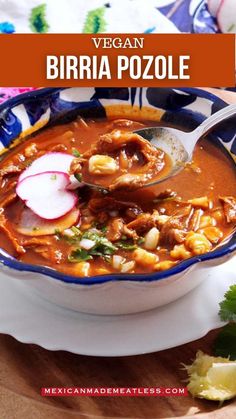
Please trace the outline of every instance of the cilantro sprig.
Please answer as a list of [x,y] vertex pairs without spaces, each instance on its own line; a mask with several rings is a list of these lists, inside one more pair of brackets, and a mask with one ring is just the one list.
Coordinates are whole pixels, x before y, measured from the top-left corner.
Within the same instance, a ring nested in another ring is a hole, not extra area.
[[220,309],[219,314],[222,321],[229,321],[236,322],[236,285],[232,285],[229,289],[225,294],[224,299],[220,304]]
[[81,157],[81,153],[79,152],[80,151],[75,148],[73,148],[72,151],[73,156],[77,158],[80,158]]
[[234,323],[230,323],[223,327],[223,328],[219,333],[215,340],[214,345],[214,354],[217,356],[228,358],[228,356],[230,360],[236,360],[236,324]]
[[137,246],[133,241],[127,240],[119,240],[121,241],[117,241],[116,244],[118,248],[129,251],[135,250],[137,247]]
[[79,248],[75,250],[71,252],[71,253],[68,257],[68,261],[72,263],[77,263],[83,261],[91,260],[92,258],[92,256],[85,250],[81,248]]
[[230,360],[236,360],[236,285],[232,285],[229,289],[225,294],[224,299],[220,304],[219,315],[222,321],[228,321],[229,323],[221,329],[214,343],[214,352],[216,356],[229,357]]

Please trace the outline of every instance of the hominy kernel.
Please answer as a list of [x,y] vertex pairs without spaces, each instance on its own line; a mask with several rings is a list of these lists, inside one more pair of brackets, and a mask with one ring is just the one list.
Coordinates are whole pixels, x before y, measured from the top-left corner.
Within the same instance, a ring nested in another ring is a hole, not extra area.
[[173,261],[167,260],[166,261],[162,261],[154,265],[154,269],[157,271],[161,271],[169,269],[174,266],[176,265],[177,261]]
[[89,276],[90,264],[89,262],[85,262],[81,261],[81,262],[75,264],[75,269],[76,275],[83,277],[85,277]]
[[121,265],[121,273],[124,273],[132,271],[135,267],[135,263],[134,261],[130,261],[128,262],[127,262]]
[[159,259],[158,256],[152,253],[140,248],[137,248],[133,253],[133,257],[134,259],[139,265],[146,266],[152,265],[158,262]]
[[216,244],[220,241],[223,236],[223,232],[217,227],[206,227],[203,231],[204,234],[211,243]]
[[175,245],[173,249],[172,251],[171,249],[170,256],[173,257],[175,259],[179,259],[181,260],[189,258],[193,255],[192,254],[189,250],[187,250],[184,244],[180,244],[182,245]]
[[186,237],[185,243],[186,247],[192,251],[194,255],[199,255],[207,252],[211,250],[212,246],[211,242],[207,239],[205,235],[199,233],[189,232]]
[[109,156],[103,155],[93,155],[89,160],[89,172],[93,174],[105,175],[114,173],[118,170],[118,166],[116,160]]
[[216,220],[212,217],[208,215],[203,215],[201,218],[199,226],[200,229],[203,228],[210,226],[215,226],[216,224]]

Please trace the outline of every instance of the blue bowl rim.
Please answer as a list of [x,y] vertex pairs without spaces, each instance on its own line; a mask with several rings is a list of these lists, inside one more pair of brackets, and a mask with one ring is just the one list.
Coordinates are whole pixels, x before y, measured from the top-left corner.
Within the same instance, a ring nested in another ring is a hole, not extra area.
[[[182,261],[175,266],[165,271],[142,274],[109,274],[82,278],[64,274],[49,267],[29,264],[21,262],[9,255],[0,248],[0,263],[6,267],[20,271],[36,273],[70,284],[87,285],[94,285],[117,281],[148,282],[158,281],[179,274],[199,262],[203,262],[212,260],[229,255],[236,250],[236,231],[227,244],[225,244],[213,251],[205,254]],[[0,105],[0,113],[6,109],[17,105],[26,99],[34,99],[38,97],[50,95],[64,89],[65,88],[44,88],[37,90],[24,93],[17,96],[6,101]],[[226,105],[226,102],[209,92],[196,88],[180,88],[181,91],[192,94],[196,94],[201,97],[214,101],[216,100],[223,105]]]

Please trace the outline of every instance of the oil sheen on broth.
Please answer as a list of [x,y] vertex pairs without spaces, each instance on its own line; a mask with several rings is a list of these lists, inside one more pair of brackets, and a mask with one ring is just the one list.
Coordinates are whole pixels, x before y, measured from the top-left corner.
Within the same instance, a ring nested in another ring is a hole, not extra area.
[[[133,121],[122,119],[106,120],[108,119],[86,120],[79,118],[73,122],[49,128],[35,135],[13,149],[2,159],[0,166],[1,195],[0,200],[1,216],[0,231],[1,247],[23,262],[47,266],[70,275],[83,276],[102,275],[112,273],[124,274],[160,271],[171,268],[185,259],[211,251],[234,231],[236,220],[236,188],[234,164],[226,154],[207,139],[203,139],[197,144],[191,164],[187,164],[183,171],[166,181],[156,186],[134,190],[125,187],[115,189],[106,195],[80,184],[76,192],[78,199],[76,206],[80,213],[79,219],[73,225],[62,229],[63,219],[57,221],[59,229],[52,220],[56,228],[49,234],[34,234],[26,235],[21,233],[22,214],[27,210],[25,204],[16,194],[16,184],[20,175],[33,161],[49,152],[74,154],[73,167],[77,167],[77,176],[81,159],[90,153],[91,147],[95,146],[100,138],[117,130],[130,136],[133,131],[144,126],[155,126],[157,122],[145,121]],[[89,178],[88,159],[81,170],[82,179],[100,184],[111,184],[116,179],[113,173],[101,177],[91,174]],[[124,150],[130,160],[134,154],[134,150],[124,142],[123,147],[115,151],[110,157],[118,159]],[[139,164],[132,166],[131,174],[136,174],[145,163],[140,156]],[[164,163],[164,170],[168,170],[169,165],[168,156],[162,155],[160,162]]]

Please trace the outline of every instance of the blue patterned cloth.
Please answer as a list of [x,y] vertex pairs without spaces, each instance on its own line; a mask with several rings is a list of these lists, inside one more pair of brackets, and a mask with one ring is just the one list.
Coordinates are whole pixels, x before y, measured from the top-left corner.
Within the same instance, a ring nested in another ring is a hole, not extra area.
[[218,32],[216,21],[210,14],[207,7],[207,0],[91,0],[87,1],[81,0],[23,0],[25,1],[12,0],[8,2],[5,0],[0,0],[0,33],[104,33],[171,33],[184,32],[207,33]]
[[209,12],[206,0],[177,0],[165,6],[159,8],[159,10],[173,22],[176,26],[180,32],[189,33],[218,33],[219,30],[216,19]]

